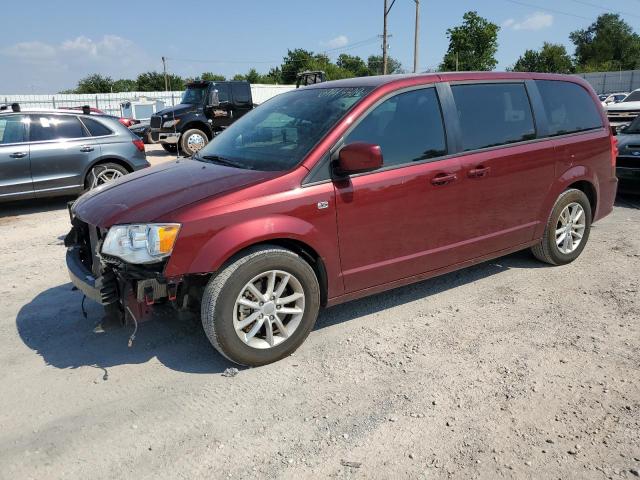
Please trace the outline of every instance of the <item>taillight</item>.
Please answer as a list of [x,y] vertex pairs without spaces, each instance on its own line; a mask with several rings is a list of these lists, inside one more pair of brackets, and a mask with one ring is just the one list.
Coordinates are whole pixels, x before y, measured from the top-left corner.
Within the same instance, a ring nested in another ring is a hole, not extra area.
[[119,122],[126,127],[129,127],[133,125],[133,121],[131,119],[125,118],[118,118]]
[[614,136],[612,135],[610,136],[611,140],[611,163],[615,170],[617,158],[619,152],[618,147],[618,139]]
[[144,144],[143,140],[140,139],[136,139],[132,141],[132,142],[140,152],[144,152],[145,150]]

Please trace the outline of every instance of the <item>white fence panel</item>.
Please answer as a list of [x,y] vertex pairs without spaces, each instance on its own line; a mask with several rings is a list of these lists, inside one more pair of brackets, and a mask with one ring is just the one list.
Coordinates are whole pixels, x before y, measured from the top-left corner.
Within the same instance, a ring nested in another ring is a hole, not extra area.
[[[178,104],[184,91],[173,91],[171,92],[128,92],[93,94],[66,94],[44,95],[10,95],[0,94],[0,103],[19,103],[24,109],[35,108],[47,108],[76,107],[86,105],[99,109],[111,115],[121,115],[121,103],[143,97],[149,100],[159,100],[164,102],[165,106],[172,106]],[[278,94],[294,89],[296,86],[286,85],[274,85],[252,84],[251,88],[254,103],[259,104]]]

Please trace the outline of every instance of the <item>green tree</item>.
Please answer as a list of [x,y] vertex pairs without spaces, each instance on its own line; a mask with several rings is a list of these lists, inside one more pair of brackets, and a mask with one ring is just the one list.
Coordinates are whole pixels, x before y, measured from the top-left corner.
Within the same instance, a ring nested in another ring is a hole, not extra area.
[[313,52],[302,49],[296,49],[292,50],[288,50],[287,55],[283,58],[283,62],[281,66],[281,74],[282,82],[286,84],[294,84],[298,73],[307,70],[311,70],[310,66],[314,60],[314,56]]
[[[165,78],[163,73],[154,71],[139,74],[137,78],[137,89],[142,92],[159,91],[165,91]],[[183,90],[185,87],[183,78],[174,74],[168,74],[168,86],[170,91]]]
[[493,70],[497,64],[495,56],[498,45],[497,37],[500,27],[480,16],[474,10],[464,13],[462,25],[447,29],[447,36],[449,40],[449,46],[440,66],[441,71],[463,70],[486,71]]
[[225,81],[226,79],[225,75],[216,74],[212,72],[203,72],[200,77],[201,80],[208,81]]
[[[370,55],[367,60],[367,69],[369,75],[383,75],[383,59],[382,55]],[[398,60],[388,56],[387,59],[387,72],[390,74],[404,73],[404,71],[401,64]]]
[[355,77],[365,76],[369,75],[369,70],[367,65],[361,57],[349,55],[344,53],[340,54],[337,60],[336,65],[341,68],[352,73]]
[[137,91],[137,81],[130,79],[120,79],[113,82],[112,88],[113,92],[130,92]]
[[232,78],[232,80],[237,81],[241,81],[245,80],[245,75],[241,74],[235,74]]
[[544,42],[542,49],[538,51],[534,50],[526,50],[522,56],[517,60],[512,70],[522,72],[531,71],[529,72],[557,73],[568,74],[573,72],[574,68],[572,60],[568,54],[564,45]]
[[640,68],[640,36],[634,32],[631,26],[621,19],[619,14],[606,13],[601,15],[588,28],[572,32],[569,37],[576,47],[575,54],[576,64],[579,70],[586,71],[603,71],[623,69],[635,69]]
[[74,93],[82,94],[103,93],[111,93],[114,82],[111,77],[100,75],[102,74],[92,74],[83,78],[79,81]]

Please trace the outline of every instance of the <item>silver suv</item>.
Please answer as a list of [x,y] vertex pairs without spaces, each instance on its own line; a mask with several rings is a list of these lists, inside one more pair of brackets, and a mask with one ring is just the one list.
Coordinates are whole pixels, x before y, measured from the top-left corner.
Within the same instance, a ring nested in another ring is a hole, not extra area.
[[0,201],[78,194],[108,181],[149,166],[142,141],[133,134],[114,117],[70,110],[43,110],[23,111],[15,104],[11,110],[0,110]]

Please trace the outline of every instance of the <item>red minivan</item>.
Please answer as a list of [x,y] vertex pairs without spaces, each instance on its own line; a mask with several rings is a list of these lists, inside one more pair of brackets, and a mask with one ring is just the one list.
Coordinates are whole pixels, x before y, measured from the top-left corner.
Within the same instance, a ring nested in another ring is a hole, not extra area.
[[320,308],[432,277],[529,247],[539,260],[558,266],[575,260],[587,244],[591,223],[611,213],[617,186],[615,173],[616,143],[599,102],[591,87],[579,77],[526,73],[474,73],[464,72],[356,78],[317,84],[278,95],[233,124],[191,159],[182,159],[137,172],[86,193],[71,206],[72,230],[66,239],[68,268],[73,283],[87,296],[103,304],[110,313],[135,324],[147,318],[157,303],[199,310],[206,335],[220,354],[243,365],[262,365],[290,355],[312,330]]

